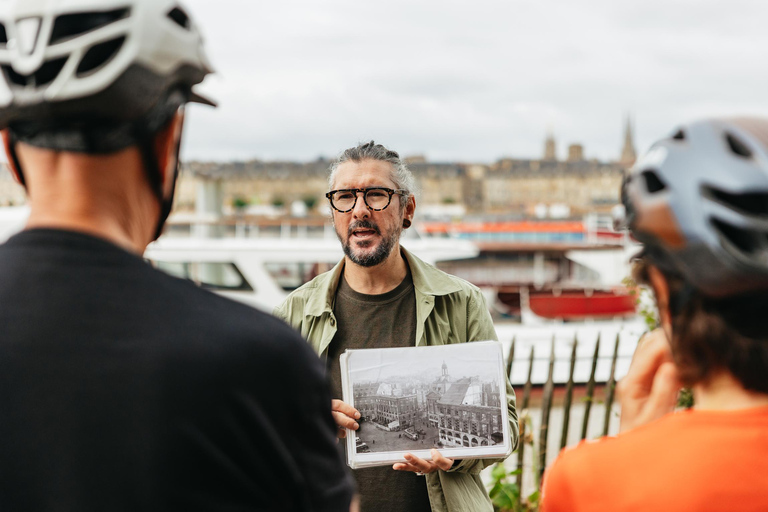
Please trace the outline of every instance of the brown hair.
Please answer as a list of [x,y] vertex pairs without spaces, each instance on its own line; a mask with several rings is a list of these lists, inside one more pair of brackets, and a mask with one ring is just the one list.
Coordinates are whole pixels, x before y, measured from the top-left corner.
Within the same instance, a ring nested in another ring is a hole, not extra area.
[[[710,298],[694,291],[685,303],[671,309],[672,335],[670,342],[674,359],[682,382],[688,387],[705,380],[714,372],[724,370],[730,372],[746,389],[768,394],[768,302],[768,293],[764,292],[723,299]],[[681,277],[660,269],[668,283],[670,291],[670,304],[684,291],[685,282]],[[638,284],[649,285],[648,268],[651,263],[642,258],[635,261],[632,274]]]

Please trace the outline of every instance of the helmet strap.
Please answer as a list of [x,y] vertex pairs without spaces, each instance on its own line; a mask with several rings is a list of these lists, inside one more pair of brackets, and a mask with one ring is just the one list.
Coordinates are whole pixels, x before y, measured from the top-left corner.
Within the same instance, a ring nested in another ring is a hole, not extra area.
[[171,192],[166,198],[163,191],[163,174],[159,166],[158,156],[155,147],[155,136],[147,130],[145,124],[134,124],[134,132],[136,141],[143,160],[145,172],[151,188],[159,201],[160,207],[160,212],[154,233],[153,240],[157,240],[162,233],[165,224],[173,206],[176,184],[179,172],[179,160],[178,155],[181,144],[176,144],[176,164],[173,170],[173,174],[171,188]]

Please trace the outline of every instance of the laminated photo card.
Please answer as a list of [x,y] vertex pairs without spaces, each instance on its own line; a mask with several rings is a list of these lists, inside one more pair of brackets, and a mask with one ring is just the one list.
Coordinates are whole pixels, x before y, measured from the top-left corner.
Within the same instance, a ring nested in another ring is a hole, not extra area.
[[359,430],[346,432],[347,464],[353,468],[387,465],[403,461],[404,454],[411,453],[426,460],[431,460],[431,448],[437,448],[443,456],[456,459],[473,458],[501,458],[511,454],[511,446],[506,395],[506,376],[501,342],[485,341],[437,346],[347,350],[340,356],[343,400],[360,411]]

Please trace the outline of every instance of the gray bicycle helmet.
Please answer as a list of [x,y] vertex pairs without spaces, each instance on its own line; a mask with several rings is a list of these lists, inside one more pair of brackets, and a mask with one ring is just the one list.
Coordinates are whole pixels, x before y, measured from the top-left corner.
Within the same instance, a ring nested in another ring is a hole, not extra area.
[[619,224],[629,228],[636,239],[645,244],[646,256],[656,265],[682,277],[687,285],[705,296],[722,298],[768,290],[768,120],[751,118],[705,120],[689,124],[676,131],[671,137],[658,141],[636,164],[626,176],[622,188],[622,201],[625,213]]

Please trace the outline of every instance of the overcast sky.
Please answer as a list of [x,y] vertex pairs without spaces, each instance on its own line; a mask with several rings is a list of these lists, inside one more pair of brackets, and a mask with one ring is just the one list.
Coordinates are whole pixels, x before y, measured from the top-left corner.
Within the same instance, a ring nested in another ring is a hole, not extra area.
[[515,1],[393,0],[377,2],[338,0],[282,0],[275,2],[244,0],[185,0],[206,37],[208,52],[217,72],[200,89],[220,101],[220,108],[190,107],[184,150],[185,159],[221,160],[260,159],[312,160],[320,156],[333,156],[361,140],[374,139],[406,155],[422,154],[432,161],[492,162],[502,157],[540,158],[548,128],[555,134],[561,159],[570,143],[584,144],[586,158],[617,159],[621,147],[626,113],[632,114],[639,151],[683,121],[711,115],[768,115],[768,68],[765,64],[768,47],[768,3],[763,0],[650,0],[627,2],[612,0],[535,0]]

